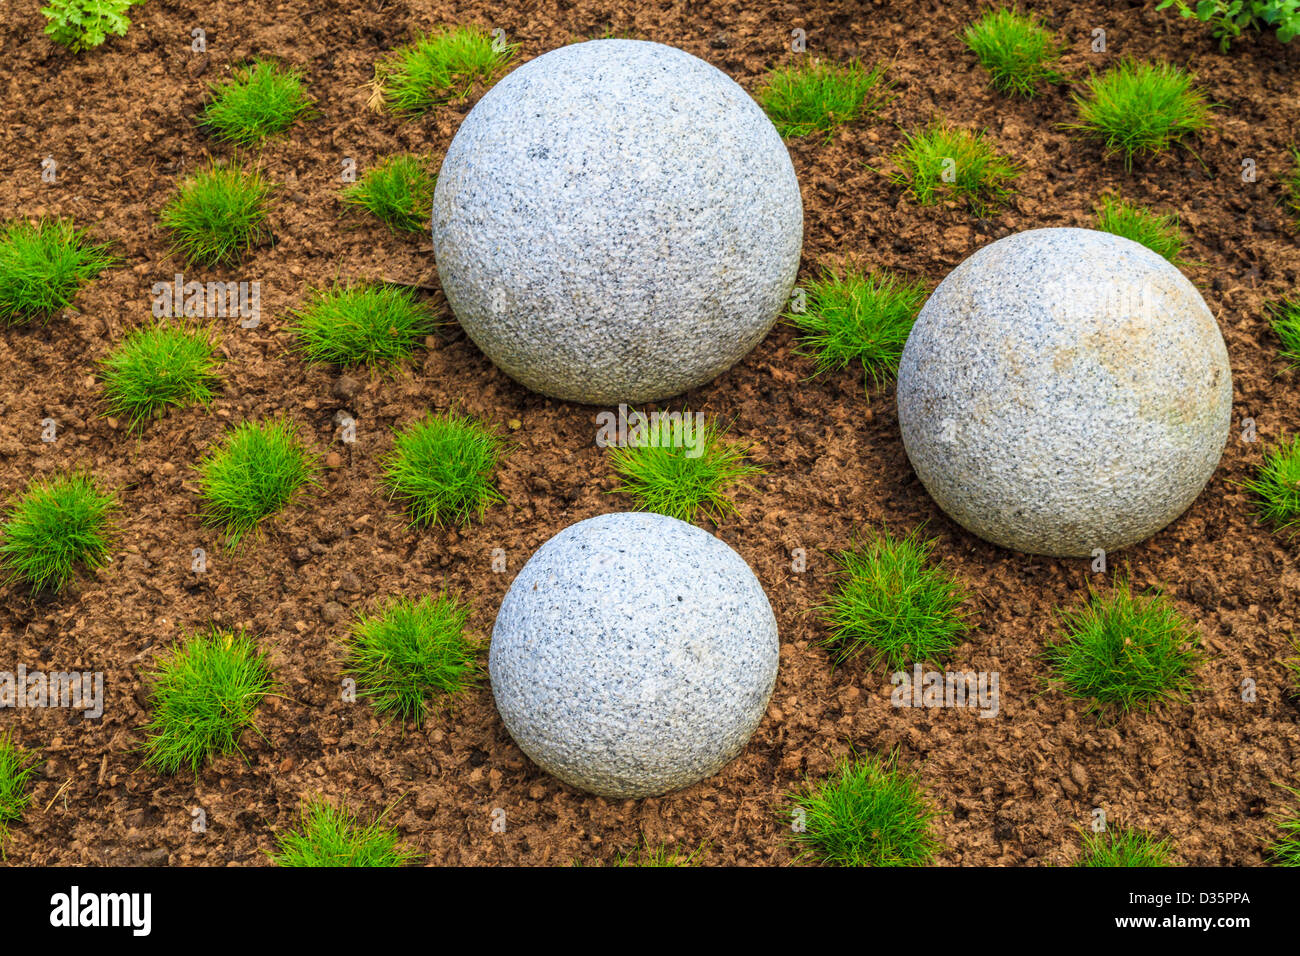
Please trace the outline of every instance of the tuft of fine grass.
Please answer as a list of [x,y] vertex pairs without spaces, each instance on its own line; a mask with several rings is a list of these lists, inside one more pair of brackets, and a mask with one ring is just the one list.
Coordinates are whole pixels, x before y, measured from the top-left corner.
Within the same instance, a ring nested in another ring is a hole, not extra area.
[[313,112],[312,102],[305,92],[301,74],[272,60],[256,60],[250,64],[235,69],[230,80],[209,85],[212,97],[203,110],[203,121],[219,138],[244,147],[258,146],[270,137],[288,129],[300,118]]
[[171,774],[187,767],[196,774],[211,755],[240,752],[239,741],[245,731],[255,726],[255,711],[273,687],[269,658],[245,632],[214,629],[186,637],[180,647],[172,650],[150,674],[152,717],[146,728],[145,765]]
[[455,26],[421,36],[412,43],[395,50],[376,64],[375,82],[389,108],[394,112],[408,115],[421,113],[433,106],[465,99],[477,83],[487,84],[498,75],[517,53],[518,44],[497,44],[492,36],[478,26]]
[[290,504],[306,486],[314,483],[318,465],[315,456],[304,447],[296,424],[286,419],[267,419],[256,423],[244,421],[228,432],[223,443],[208,453],[198,466],[201,493],[208,522],[224,527],[231,547],[236,546],[265,520]]
[[0,557],[8,571],[7,582],[25,581],[34,593],[46,590],[58,592],[70,581],[78,564],[92,570],[107,564],[110,559],[111,518],[118,506],[114,494],[99,489],[88,473],[78,471],[60,474],[48,479],[34,479],[23,494],[9,507],[4,524],[0,529]]
[[725,439],[725,430],[715,422],[707,422],[689,411],[683,411],[678,418],[661,412],[645,421],[643,433],[630,435],[627,446],[610,448],[609,465],[622,480],[612,491],[633,495],[641,510],[659,513],[691,523],[702,515],[717,523],[736,512],[732,492],[744,487],[744,480],[762,473],[762,468],[745,462],[750,446]]
[[503,452],[503,441],[482,424],[469,417],[449,411],[443,414],[431,413],[396,432],[393,448],[382,463],[391,498],[400,500],[410,515],[413,526],[467,524],[472,519],[480,519],[488,505],[505,499],[493,483],[494,471]]
[[382,818],[363,824],[354,813],[330,804],[319,798],[313,798],[302,805],[300,829],[282,834],[277,840],[279,853],[272,854],[273,861],[281,867],[398,867],[407,865],[418,858],[418,854],[403,845],[396,830],[385,826]]
[[344,671],[355,677],[358,692],[367,698],[381,715],[420,726],[435,704],[444,702],[471,685],[479,674],[475,648],[466,632],[470,606],[447,595],[424,595],[417,600],[401,597],[384,602],[374,612],[357,616],[347,642],[348,656]]
[[1157,841],[1147,833],[1137,830],[1116,829],[1095,833],[1085,833],[1082,856],[1073,866],[1110,868],[1121,867],[1168,867],[1173,865],[1170,860],[1171,848],[1168,840]]
[[783,138],[801,137],[816,133],[822,134],[828,142],[839,126],[859,120],[883,106],[890,98],[884,67],[878,65],[869,69],[856,60],[843,64],[804,59],[795,64],[772,69],[756,97]]
[[1098,229],[1138,242],[1160,255],[1176,267],[1184,267],[1191,264],[1180,256],[1187,242],[1176,213],[1161,214],[1124,200],[1120,197],[1108,194],[1103,196],[1095,209],[1096,225]]
[[964,200],[974,214],[984,216],[1013,194],[1009,184],[1019,175],[1019,164],[997,152],[985,133],[956,128],[943,121],[936,121],[923,131],[905,134],[905,142],[890,158],[900,171],[891,178],[893,182],[903,187],[921,205],[935,204],[945,197]]
[[238,162],[224,163],[213,162],[181,183],[175,195],[165,206],[160,216],[160,223],[172,233],[172,249],[193,264],[211,266],[236,264],[251,249],[271,237],[268,218],[269,202],[274,188],[256,169],[246,168]]
[[[1268,852],[1275,866],[1300,867],[1300,803],[1287,812],[1276,817],[1275,822],[1280,835],[1269,847]],[[1300,797],[1300,790],[1287,788],[1294,797]]]
[[136,429],[149,419],[161,417],[168,407],[181,408],[196,404],[206,406],[214,398],[213,387],[218,383],[220,362],[217,352],[217,341],[212,331],[165,323],[157,324],[130,332],[100,363],[105,401],[110,414],[121,415]]
[[896,754],[886,757],[868,754],[844,758],[833,773],[821,783],[808,782],[792,796],[795,808],[802,811],[802,829],[794,834],[794,842],[803,849],[799,857],[837,866],[924,866],[943,848],[931,827],[938,814],[928,801],[917,778],[898,767]]
[[343,202],[365,209],[385,223],[391,231],[403,231],[423,233],[429,228],[436,176],[431,170],[428,157],[412,154],[398,154],[386,158],[364,174],[359,181],[346,187],[342,194]]
[[918,662],[939,659],[957,646],[970,626],[961,607],[968,595],[955,574],[931,559],[936,540],[923,540],[917,529],[903,537],[895,537],[883,529],[838,556],[841,564],[838,587],[820,611],[831,632],[821,643],[831,648],[837,664],[868,652],[872,669],[884,663],[890,671],[898,671]]
[[1288,441],[1284,440],[1265,450],[1264,458],[1255,478],[1243,484],[1256,495],[1260,506],[1258,513],[1261,520],[1272,525],[1276,531],[1287,532],[1293,535],[1300,524],[1300,433]]
[[1043,656],[1068,695],[1090,701],[1090,710],[1124,714],[1136,709],[1147,710],[1158,701],[1185,701],[1194,687],[1193,674],[1201,659],[1200,640],[1196,626],[1178,611],[1162,593],[1134,594],[1127,579],[1119,579],[1107,593],[1091,592],[1088,601],[1080,606],[1061,610],[1057,640],[1046,645]]
[[860,362],[864,370],[864,383],[878,386],[895,375],[904,345],[926,296],[925,286],[884,269],[867,272],[850,265],[842,277],[828,269],[806,286],[807,301],[803,312],[786,312],[786,318],[803,333],[799,354],[814,358],[816,375],[842,368],[852,362]]
[[1203,93],[1196,88],[1190,76],[1172,64],[1125,60],[1104,73],[1091,75],[1085,82],[1083,92],[1073,94],[1079,121],[1070,126],[1101,141],[1107,155],[1121,155],[1126,169],[1131,169],[1133,159],[1164,152],[1211,125],[1210,106]]
[[393,285],[374,283],[358,283],[351,285],[338,285],[328,290],[316,290],[306,307],[297,312],[291,331],[297,337],[301,351],[309,363],[372,368],[391,365],[409,359],[418,345],[435,327],[435,318],[425,303],[417,299],[413,290]]
[[669,867],[697,867],[702,865],[702,861],[708,850],[708,843],[703,843],[688,852],[681,848],[664,844],[653,846],[643,842],[614,860],[614,867],[646,867],[650,868]]
[[23,748],[15,742],[12,731],[0,733],[0,850],[7,839],[9,825],[20,820],[31,799],[30,786],[38,771],[37,762],[38,755]]
[[990,73],[994,87],[1005,93],[1031,97],[1037,93],[1040,84],[1061,82],[1061,74],[1050,66],[1061,54],[1064,45],[1043,24],[1036,14],[1025,14],[1013,7],[986,11],[984,17],[966,27],[963,37],[967,45]]
[[1300,297],[1269,303],[1266,307],[1270,317],[1270,325],[1282,344],[1280,356],[1286,360],[1289,368],[1300,367]]
[[94,244],[87,241],[85,231],[77,229],[71,219],[41,219],[34,224],[23,220],[10,220],[0,227],[0,324],[12,326],[35,321],[46,321],[57,312],[69,306],[78,291],[101,272],[119,260],[108,251],[108,244]]

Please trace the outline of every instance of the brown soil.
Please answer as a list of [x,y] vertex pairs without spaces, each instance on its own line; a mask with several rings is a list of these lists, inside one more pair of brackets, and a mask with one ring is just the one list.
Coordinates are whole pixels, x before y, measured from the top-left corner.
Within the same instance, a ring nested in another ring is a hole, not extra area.
[[[787,792],[807,775],[823,775],[851,747],[900,751],[942,808],[943,864],[1060,864],[1072,861],[1092,809],[1171,838],[1185,864],[1260,864],[1300,764],[1300,731],[1283,661],[1299,615],[1297,546],[1259,526],[1239,482],[1250,476],[1263,446],[1239,441],[1240,419],[1252,416],[1265,443],[1297,428],[1300,382],[1280,364],[1261,304],[1295,288],[1300,249],[1276,180],[1296,135],[1300,49],[1248,37],[1222,56],[1200,28],[1140,4],[1034,4],[1069,42],[1064,68],[1074,78],[1127,54],[1188,64],[1219,105],[1217,125],[1196,147],[1142,164],[1130,174],[1064,129],[1073,113],[1064,87],[1025,103],[995,94],[956,35],[977,4],[824,2],[815,15],[794,4],[596,2],[587,0],[234,3],[155,0],[133,10],[129,35],[74,57],[41,36],[40,0],[20,0],[0,25],[4,69],[0,199],[6,215],[68,214],[115,242],[126,263],[83,290],[75,311],[44,328],[6,329],[0,377],[0,488],[14,493],[34,475],[82,463],[122,493],[121,535],[113,563],[55,600],[33,601],[19,585],[0,590],[0,669],[99,670],[107,673],[106,717],[94,722],[60,711],[3,711],[0,724],[46,756],[33,803],[6,847],[10,863],[260,864],[307,794],[326,794],[370,814],[389,806],[405,840],[432,862],[534,864],[609,861],[640,842],[708,846],[707,863],[789,864]],[[674,44],[708,60],[754,91],[770,67],[787,60],[790,30],[805,27],[813,54],[888,62],[898,95],[878,119],[790,145],[807,207],[803,274],[848,257],[936,281],[979,246],[1013,231],[1043,225],[1085,225],[1103,189],[1179,212],[1191,237],[1192,274],[1221,322],[1235,368],[1234,432],[1217,475],[1186,515],[1148,542],[1111,558],[1140,585],[1161,585],[1201,627],[1209,654],[1194,701],[1103,724],[1044,682],[1036,655],[1054,629],[1054,612],[1100,581],[1084,562],[1027,557],[996,549],[957,528],[938,511],[912,474],[898,435],[892,388],[864,395],[860,370],[815,379],[782,326],[729,374],[674,403],[731,418],[767,471],[717,533],[748,559],[769,592],[782,631],[781,675],[767,715],[744,754],[715,778],[659,799],[617,803],[576,793],[533,767],[506,735],[485,685],[419,732],[382,725],[367,707],[340,700],[339,639],[350,613],[378,595],[458,588],[476,607],[472,628],[485,641],[511,576],[543,541],[573,521],[625,506],[595,440],[594,410],[531,395],[495,370],[451,321],[406,375],[369,381],[347,405],[359,422],[355,448],[338,445],[334,378],[291,355],[286,316],[309,288],[341,277],[386,277],[437,285],[428,237],[399,238],[341,208],[336,195],[343,156],[365,166],[395,150],[444,152],[472,100],[406,123],[365,108],[374,59],[418,30],[461,21],[503,27],[528,57],[608,28]],[[887,675],[858,664],[832,669],[814,608],[830,590],[833,553],[865,526],[925,523],[972,592],[975,629],[949,662],[953,668],[1001,672],[1001,714],[891,708]],[[280,190],[274,241],[230,273],[206,273],[171,259],[156,213],[179,179],[209,155],[229,155],[194,123],[207,84],[251,54],[273,54],[306,69],[321,115],[266,148],[260,160]],[[135,438],[101,414],[93,364],[128,330],[150,319],[150,286],[182,270],[189,279],[260,279],[264,320],[255,330],[226,321],[227,386],[211,412],[176,412]],[[274,655],[283,694],[265,703],[245,756],[218,759],[199,775],[167,778],[141,768],[142,674],[181,633],[211,622],[252,628]],[[498,482],[507,500],[470,529],[411,532],[375,480],[393,426],[455,402],[504,431],[520,420]],[[231,554],[197,517],[194,464],[230,423],[283,410],[302,422],[321,454],[337,453],[318,497],[289,510],[261,542]],[[880,173],[902,133],[938,114],[981,128],[1026,167],[1011,205],[984,221],[957,206],[915,207]],[[188,51],[190,28],[207,30],[208,55]],[[190,572],[191,548],[208,549],[210,573]],[[39,159],[57,159],[59,183],[41,183]],[[1109,53],[1089,52],[1093,27],[1106,28]],[[38,440],[45,417],[59,422],[57,443]],[[807,573],[791,571],[791,548],[808,550]],[[510,573],[491,573],[494,548],[506,550]],[[1258,182],[1239,181],[1245,157],[1256,159]],[[206,810],[208,832],[192,833],[192,808]],[[1242,702],[1244,678],[1258,682],[1258,700]],[[506,810],[506,833],[492,832],[493,809]]]

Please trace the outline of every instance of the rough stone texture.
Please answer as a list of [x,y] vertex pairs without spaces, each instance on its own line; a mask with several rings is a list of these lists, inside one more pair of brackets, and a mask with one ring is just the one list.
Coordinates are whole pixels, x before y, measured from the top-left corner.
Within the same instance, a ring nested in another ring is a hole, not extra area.
[[467,334],[500,369],[531,389],[566,400],[598,404],[651,401],[672,396],[709,381],[738,361],[766,336],[793,289],[802,243],[802,199],[788,151],[765,114],[740,86],[712,65],[674,48],[648,41],[594,40],[554,50],[517,68],[492,88],[467,116],[445,156],[436,185],[432,221],[433,242],[443,293]]
[[636,798],[666,793],[712,775],[741,751],[763,716],[775,682],[779,651],[776,621],[764,591],[745,561],[724,542],[685,522],[653,513],[612,513],[578,522],[551,538],[526,562],[504,599],[494,627],[489,657],[492,690],[502,719],[517,744],[538,765],[576,788],[612,798]]
[[1018,551],[1059,556],[1088,556],[1098,547],[1110,551],[1144,540],[1180,515],[1198,495],[1218,464],[1230,426],[1232,387],[1228,355],[1216,320],[1191,282],[1161,256],[1130,240],[1088,229],[1052,228],[1017,233],[981,249],[957,267],[927,300],[905,346],[899,367],[897,397],[901,434],[915,472],[939,506],[958,523],[987,540]]

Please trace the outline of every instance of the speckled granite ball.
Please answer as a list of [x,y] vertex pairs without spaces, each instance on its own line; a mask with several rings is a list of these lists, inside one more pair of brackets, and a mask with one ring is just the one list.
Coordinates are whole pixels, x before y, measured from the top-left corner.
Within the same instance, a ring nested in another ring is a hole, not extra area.
[[1013,234],[979,250],[958,266],[929,297],[905,345],[898,372],[897,405],[903,441],[916,474],[940,507],[959,524],[991,542],[1022,552],[1074,557],[1121,548],[1145,539],[1179,516],[1196,498],[1218,465],[1231,422],[1232,384],[1227,352],[1216,320],[1191,282],[1163,257],[1135,242],[1108,233],[1076,228],[1048,228]]
[[431,235],[444,295],[468,335],[500,369],[529,388],[563,400],[600,404],[658,400],[704,384],[732,366],[765,337],[791,293],[800,259],[803,220],[800,192],[788,151],[767,116],[742,88],[715,67],[680,50],[652,42],[618,39],[585,42],[554,50],[519,67],[486,93],[457,131],[438,174],[433,206]]
[[576,788],[607,797],[636,798],[657,795],[692,784],[717,772],[743,749],[765,712],[778,669],[778,627],[764,591],[746,562],[723,541],[678,519],[650,513],[612,513],[581,521],[553,536],[527,562],[510,587],[496,619],[489,654],[491,686],[502,719],[516,743],[537,765]]

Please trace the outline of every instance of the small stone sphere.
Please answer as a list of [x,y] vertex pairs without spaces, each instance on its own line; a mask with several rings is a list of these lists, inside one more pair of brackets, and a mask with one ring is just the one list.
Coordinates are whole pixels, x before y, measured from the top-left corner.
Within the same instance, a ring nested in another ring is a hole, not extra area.
[[779,649],[776,620],[761,585],[744,560],[725,543],[698,528],[674,518],[650,513],[611,513],[578,522],[549,539],[522,568],[505,597],[495,623],[489,653],[490,680],[498,711],[515,742],[540,767],[577,789],[612,798],[642,798],[682,788],[714,774],[743,749],[765,712],[777,674]]
[[564,400],[593,404],[636,403],[670,397],[708,382],[735,364],[766,336],[792,292],[800,258],[803,222],[799,185],[786,146],[762,110],[742,88],[717,68],[683,51],[653,42],[617,39],[584,42],[556,49],[517,68],[488,91],[464,120],[445,155],[434,189],[432,239],[442,290],[465,332],[501,370],[530,389]]
[[1216,469],[1228,436],[1233,391],[1227,351],[1217,322],[1195,287],[1176,267],[1143,245],[1108,233],[1078,228],[1045,228],[1010,235],[975,252],[947,276],[924,305],[906,343],[898,369],[897,406],[903,442],[915,472],[937,504],[957,523],[988,541],[1016,551],[1064,557],[1084,557],[1133,545],[1163,528],[1188,508]]

